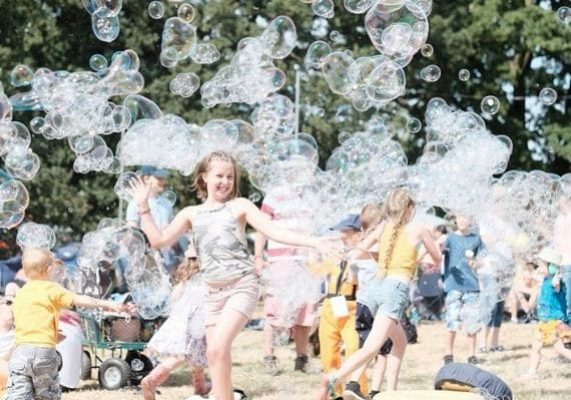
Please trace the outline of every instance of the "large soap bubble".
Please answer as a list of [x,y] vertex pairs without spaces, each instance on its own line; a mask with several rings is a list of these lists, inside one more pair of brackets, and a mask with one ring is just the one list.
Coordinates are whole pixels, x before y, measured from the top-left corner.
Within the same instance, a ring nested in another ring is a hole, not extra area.
[[196,29],[193,25],[178,17],[170,17],[165,23],[163,29],[161,47],[163,53],[167,48],[176,50],[176,60],[179,61],[190,57],[192,48],[196,45],[197,40]]
[[416,3],[410,0],[379,0],[367,13],[365,19],[365,26],[368,34],[373,44],[378,51],[388,56],[402,66],[409,64],[413,56],[422,46],[426,41],[429,29],[426,12]]
[[29,203],[29,194],[25,186],[20,181],[12,179],[6,179],[10,177],[0,171],[0,228],[6,229],[10,229],[21,223],[25,215],[25,211]]
[[54,247],[56,240],[55,232],[48,226],[31,222],[20,225],[16,239],[17,244],[23,251],[27,248],[40,248],[51,249]]
[[264,53],[272,58],[279,59],[284,59],[292,52],[297,40],[297,32],[294,22],[288,17],[284,16],[280,16],[273,19],[260,37]]

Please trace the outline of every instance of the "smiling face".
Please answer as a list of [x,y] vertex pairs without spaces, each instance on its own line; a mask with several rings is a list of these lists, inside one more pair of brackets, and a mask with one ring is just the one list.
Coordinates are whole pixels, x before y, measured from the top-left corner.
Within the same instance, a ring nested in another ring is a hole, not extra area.
[[230,198],[235,196],[236,175],[233,163],[229,161],[217,160],[212,160],[207,172],[203,174],[202,178],[206,185],[206,189],[208,194],[208,198],[220,202],[226,201]]

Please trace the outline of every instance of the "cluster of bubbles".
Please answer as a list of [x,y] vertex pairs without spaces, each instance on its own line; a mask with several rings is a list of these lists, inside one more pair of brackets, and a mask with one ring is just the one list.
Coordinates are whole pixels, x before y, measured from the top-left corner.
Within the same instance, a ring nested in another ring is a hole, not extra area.
[[247,37],[240,40],[236,53],[229,64],[221,68],[212,79],[204,83],[201,88],[202,104],[206,107],[212,107],[218,104],[236,103],[241,102],[251,104],[261,101],[271,93],[276,92],[284,86],[286,80],[285,73],[274,65],[273,60],[285,59],[294,49],[297,39],[297,33],[295,25],[289,17],[283,16],[278,16],[270,22],[261,35],[257,37]]
[[354,108],[359,111],[365,111],[374,106],[382,106],[405,93],[406,77],[403,67],[386,56],[382,55],[367,57],[353,58],[349,51],[336,51],[329,54],[321,64],[322,73],[331,90],[336,93],[344,96],[351,101]]
[[13,178],[28,181],[32,180],[36,175],[39,170],[41,162],[37,154],[34,153],[30,147],[31,139],[31,134],[27,127],[23,124],[17,121],[12,121],[12,117],[13,107],[0,85],[0,156],[4,162],[5,172]]
[[[81,71],[72,73],[67,71],[52,71],[46,68],[38,69],[25,83],[32,86],[30,91],[13,95],[9,100],[16,110],[43,110],[47,114],[43,117],[34,117],[29,124],[33,133],[40,134],[48,139],[67,139],[69,146],[76,155],[73,168],[75,172],[82,173],[97,171],[116,173],[120,170],[120,163],[106,143],[102,136],[126,130],[140,111],[139,101],[137,97],[127,96],[122,105],[113,103],[109,99],[115,96],[132,95],[140,91],[144,85],[144,78],[139,72],[139,58],[132,49],[114,53],[110,67],[102,55],[93,55],[89,63],[97,72]],[[16,126],[18,139],[21,143],[15,157],[22,172],[18,177],[25,179],[25,173],[33,177],[39,166],[39,160],[36,155],[26,149],[30,135],[26,127],[20,124]],[[13,168],[11,163],[6,162],[7,168]]]
[[102,275],[109,274],[111,269],[115,269],[117,274],[121,269],[139,313],[143,319],[154,319],[168,314],[169,308],[169,297],[171,289],[168,273],[164,270],[161,258],[158,252],[147,248],[143,234],[138,230],[125,225],[121,220],[105,218],[100,221],[96,230],[84,235],[78,257],[78,271],[83,275],[81,293],[102,297],[100,281]]
[[[406,86],[404,68],[409,64],[416,53],[422,49],[423,55],[430,57],[433,52],[432,46],[426,44],[429,30],[428,18],[432,5],[431,1],[415,1],[411,0],[393,1],[357,1],[345,0],[345,6],[348,11],[354,13],[365,13],[365,28],[373,45],[382,54],[378,56],[353,58],[350,52],[346,51],[327,52],[327,47],[320,43],[308,49],[306,64],[314,67],[320,66],[331,91],[344,96],[351,101],[356,110],[364,111],[374,106],[381,106],[403,94]],[[421,78],[429,82],[437,81],[441,74],[440,68],[434,64],[424,68],[420,73]]]
[[211,43],[198,43],[197,29],[191,22],[194,18],[194,8],[189,4],[184,3],[180,7],[185,7],[181,13],[181,8],[179,8],[179,16],[167,19],[163,27],[160,58],[160,64],[167,68],[173,68],[180,62],[189,58],[196,63],[201,64],[210,64],[220,60],[220,54],[217,48]]
[[91,16],[92,30],[95,36],[100,40],[106,42],[112,42],[119,36],[120,28],[119,14],[122,8],[123,0],[81,0],[85,9]]
[[175,95],[178,95],[182,97],[189,97],[197,91],[200,86],[200,78],[196,74],[192,73],[178,73],[171,81],[169,85],[170,92]]
[[27,222],[19,226],[16,241],[21,250],[23,251],[27,248],[40,248],[51,249],[55,246],[56,240],[55,232],[48,226],[43,224],[39,224],[31,222]]
[[[9,99],[4,92],[2,85],[0,83],[0,155],[4,161],[6,170],[0,169],[0,228],[9,229],[18,225],[24,218],[26,210],[29,204],[29,193],[23,183],[16,178],[22,179],[33,178],[39,168],[39,160],[35,154],[30,151],[28,147],[31,139],[28,129],[22,124],[12,120],[13,108]],[[34,161],[37,161],[37,165],[30,165],[27,158],[28,154],[34,155]],[[21,157],[22,149],[26,149],[23,160]]]

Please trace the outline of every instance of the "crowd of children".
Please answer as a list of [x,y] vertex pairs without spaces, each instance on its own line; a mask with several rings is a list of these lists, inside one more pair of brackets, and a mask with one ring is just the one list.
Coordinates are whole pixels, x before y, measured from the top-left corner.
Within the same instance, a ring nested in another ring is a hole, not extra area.
[[[480,351],[503,351],[498,338],[504,310],[504,299],[498,299],[489,320],[482,322],[479,311],[481,291],[479,255],[487,249],[469,216],[455,214],[456,231],[448,232],[422,224],[415,219],[416,205],[408,190],[403,188],[393,189],[381,204],[368,204],[357,214],[349,214],[332,228],[343,242],[306,235],[295,215],[280,214],[274,200],[267,199],[261,211],[250,201],[239,196],[239,166],[229,154],[218,151],[212,153],[198,164],[194,186],[202,204],[184,208],[168,223],[157,225],[150,200],[153,196],[152,179],[135,180],[131,186],[135,206],[130,209],[153,248],[168,248],[190,231],[191,240],[185,259],[173,274],[176,284],[172,294],[171,315],[148,343],[148,350],[156,355],[159,362],[141,383],[144,400],[154,400],[157,387],[166,381],[173,370],[188,361],[193,369],[192,383],[197,398],[209,394],[213,400],[246,399],[246,394],[232,385],[232,344],[254,313],[259,299],[259,278],[264,268],[286,268],[293,263],[324,273],[325,290],[317,319],[318,304],[306,304],[295,310],[293,335],[296,345],[295,371],[308,372],[308,339],[318,320],[321,366],[325,374],[317,398],[364,400],[379,394],[386,374],[386,390],[396,390],[407,341],[401,320],[408,306],[411,286],[417,279],[417,265],[424,274],[442,274],[442,288],[445,294],[444,315],[447,331],[443,363],[453,363],[457,332],[464,331],[468,337],[468,363],[478,364],[476,335],[482,331]],[[9,359],[6,399],[57,399],[61,396],[56,351],[61,310],[74,307],[101,308],[131,314],[136,312],[134,306],[78,295],[49,280],[49,270],[58,262],[49,250],[28,247],[23,254],[23,269],[28,280],[14,297],[4,297],[0,302],[0,358]],[[552,248],[546,248],[534,258],[537,265],[530,263],[521,268],[507,298],[507,307],[515,321],[521,308],[528,317],[536,315],[539,321],[532,348],[528,379],[537,375],[543,346],[552,345],[559,354],[571,360],[571,350],[566,345],[569,334],[571,261],[569,252],[570,200],[563,199]],[[264,296],[266,324],[264,360],[268,374],[280,373],[271,343],[275,330],[282,327],[284,308],[269,290]],[[312,265],[302,247],[313,247],[325,256],[321,266]],[[246,238],[246,223],[259,232],[252,258]],[[13,337],[13,345],[5,349],[4,342]],[[370,385],[367,369],[373,363]],[[266,254],[264,249],[268,239],[272,241]]]

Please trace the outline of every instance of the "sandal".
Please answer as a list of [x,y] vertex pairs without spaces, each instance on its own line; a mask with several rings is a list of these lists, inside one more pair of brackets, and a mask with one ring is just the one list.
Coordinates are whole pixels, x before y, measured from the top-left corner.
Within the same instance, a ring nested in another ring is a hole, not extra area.
[[492,352],[504,352],[505,350],[505,348],[503,346],[499,345],[497,346],[491,347],[490,350]]

